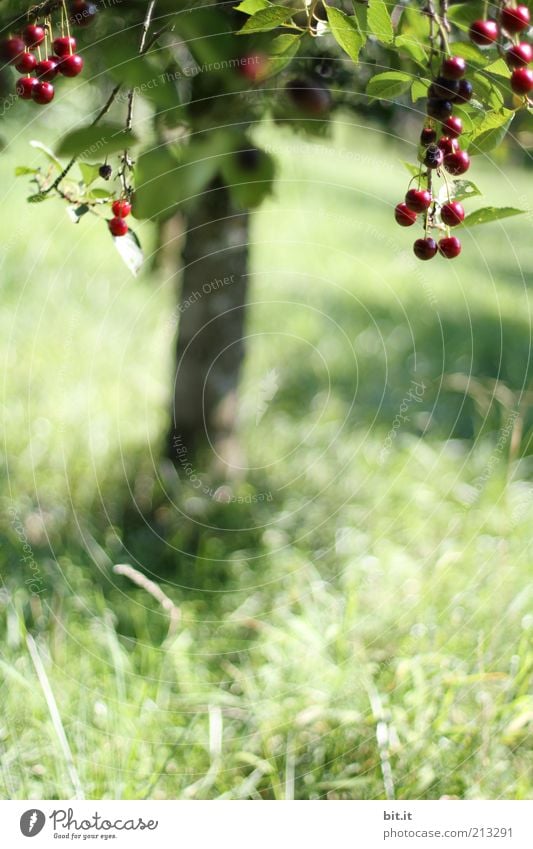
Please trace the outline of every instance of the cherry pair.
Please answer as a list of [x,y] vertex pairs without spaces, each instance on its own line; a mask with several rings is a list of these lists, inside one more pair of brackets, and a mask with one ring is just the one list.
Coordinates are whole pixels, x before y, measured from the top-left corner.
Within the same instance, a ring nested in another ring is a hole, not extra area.
[[125,220],[131,212],[131,204],[125,199],[121,199],[113,202],[112,207],[113,218],[108,221],[108,226],[111,233],[114,237],[121,237],[126,235],[129,229],[127,221]]

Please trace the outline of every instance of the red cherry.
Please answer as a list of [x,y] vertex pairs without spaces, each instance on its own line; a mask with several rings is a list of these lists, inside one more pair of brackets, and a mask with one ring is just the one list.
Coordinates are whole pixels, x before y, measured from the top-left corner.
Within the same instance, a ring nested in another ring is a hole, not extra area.
[[52,101],[54,97],[54,87],[48,82],[38,80],[32,88],[31,95],[33,100],[37,103],[43,105]]
[[112,207],[112,211],[114,216],[118,218],[126,218],[131,212],[132,207],[130,203],[124,199],[113,201]]
[[442,64],[441,71],[442,76],[448,79],[457,80],[464,76],[466,69],[466,62],[462,57],[456,56],[451,56],[444,59]]
[[239,74],[250,82],[255,83],[263,79],[268,73],[270,66],[270,60],[266,53],[254,53],[248,54],[240,58],[237,68]]
[[23,33],[23,38],[26,45],[29,49],[35,49],[45,41],[45,29],[41,25],[29,24],[25,29]]
[[405,227],[413,225],[416,221],[417,217],[416,213],[408,209],[408,208],[404,202],[398,204],[395,208],[395,219],[397,223],[401,226]]
[[513,35],[522,31],[529,27],[530,19],[530,15],[528,7],[524,5],[519,5],[515,7],[507,6],[502,9],[500,19],[501,24],[508,34]]
[[491,19],[484,20],[480,19],[473,22],[470,27],[469,32],[470,39],[476,44],[482,46],[487,46],[493,43],[497,40],[499,34],[499,30],[497,22]]
[[428,209],[432,201],[432,197],[430,191],[424,190],[410,189],[405,196],[405,204],[410,211],[417,213],[421,213]]
[[529,44],[524,42],[513,46],[506,52],[506,60],[509,67],[514,68],[526,66],[533,60],[533,47]]
[[128,224],[123,218],[119,217],[115,217],[109,220],[108,223],[109,229],[113,236],[118,237],[124,236],[128,231]]
[[454,152],[449,154],[444,157],[444,168],[450,173],[455,176],[464,174],[470,168],[470,158],[467,152],[459,149]]
[[0,56],[2,60],[8,63],[14,64],[25,50],[25,45],[22,39],[18,37],[14,37],[5,40],[0,43]]
[[52,81],[56,76],[58,72],[58,59],[53,57],[47,57],[49,58],[39,61],[35,67],[35,76],[44,81]]
[[533,71],[525,67],[514,69],[511,76],[511,87],[514,93],[518,95],[527,95],[533,88]]
[[438,245],[439,254],[447,258],[456,258],[461,252],[461,243],[459,239],[453,236],[454,237],[445,237],[440,239]]
[[437,244],[434,239],[428,237],[416,240],[413,246],[414,252],[418,259],[424,260],[428,260],[432,258],[436,255],[438,249]]
[[453,139],[457,138],[463,131],[463,125],[461,119],[455,116],[451,116],[442,124],[444,132],[447,136]]
[[437,145],[443,152],[444,156],[445,155],[452,153],[459,149],[459,144],[457,140],[444,136],[438,140]]
[[16,93],[21,99],[28,100],[32,99],[33,88],[38,82],[37,78],[31,77],[21,77],[16,84]]
[[425,147],[429,146],[435,142],[437,137],[436,131],[430,127],[424,127],[421,133],[420,140],[420,144]]
[[77,54],[72,54],[61,57],[58,67],[59,72],[66,77],[72,78],[81,73],[84,63],[82,57]]
[[37,59],[33,53],[25,52],[19,58],[15,65],[16,70],[23,74],[27,74],[34,70],[37,64]]
[[63,36],[59,36],[53,42],[53,48],[54,52],[57,56],[62,57],[75,53],[77,48],[77,43],[75,37]]
[[465,214],[464,209],[461,203],[452,201],[442,206],[441,211],[441,217],[443,222],[448,226],[453,227],[459,225],[464,220]]

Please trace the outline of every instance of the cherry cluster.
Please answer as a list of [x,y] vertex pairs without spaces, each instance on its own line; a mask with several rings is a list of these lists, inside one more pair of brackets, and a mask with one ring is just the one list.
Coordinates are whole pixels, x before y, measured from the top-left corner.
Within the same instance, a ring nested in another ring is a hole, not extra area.
[[533,60],[533,48],[528,42],[520,41],[521,34],[530,27],[530,15],[528,7],[524,5],[503,5],[500,11],[498,21],[490,18],[477,20],[472,23],[469,30],[470,40],[479,46],[490,46],[496,44],[505,34],[509,38],[510,44],[499,46],[506,62],[511,71],[510,84],[513,92],[519,96],[527,96],[533,89],[533,72],[528,66]]
[[[419,157],[426,169],[424,173],[418,173],[418,188],[409,188],[403,202],[395,207],[395,218],[398,225],[406,227],[415,224],[419,213],[424,215],[425,236],[415,241],[413,248],[416,256],[422,260],[431,259],[438,253],[449,259],[457,257],[461,251],[461,243],[458,238],[449,234],[449,228],[462,224],[465,214],[462,204],[451,199],[448,182],[442,169],[450,175],[457,176],[465,174],[470,166],[470,158],[467,152],[460,148],[458,139],[464,129],[460,118],[452,114],[454,103],[466,103],[472,98],[473,90],[471,83],[465,79],[466,63],[461,56],[445,56],[438,75],[429,87],[426,108],[428,122],[421,132]],[[433,172],[443,176],[448,190],[448,201],[441,205],[432,193]],[[438,242],[428,234],[433,227],[447,232]],[[422,188],[422,179],[427,187]]]
[[121,237],[126,235],[129,229],[126,219],[131,212],[132,207],[128,200],[124,198],[116,200],[112,203],[112,212],[114,217],[108,221],[108,226],[111,233],[114,237]]
[[29,23],[20,34],[14,35],[0,42],[0,58],[15,68],[22,76],[16,81],[16,93],[22,100],[31,100],[40,105],[48,104],[54,99],[55,91],[52,82],[59,75],[69,78],[73,78],[79,75],[83,68],[83,58],[76,53],[77,46],[76,39],[70,35],[69,21],[85,26],[94,16],[96,7],[85,0],[73,0],[69,8],[70,18],[65,5],[61,10],[61,18],[59,24],[60,35],[53,37],[54,29],[51,17],[40,23]]

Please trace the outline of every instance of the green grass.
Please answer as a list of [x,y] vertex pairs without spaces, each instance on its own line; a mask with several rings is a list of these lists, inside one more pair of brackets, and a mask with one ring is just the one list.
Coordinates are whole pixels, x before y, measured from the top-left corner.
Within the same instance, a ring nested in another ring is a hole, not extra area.
[[[0,330],[3,384],[2,528],[1,794],[13,798],[69,798],[79,783],[89,798],[440,798],[531,798],[533,629],[530,532],[533,515],[528,408],[521,406],[522,450],[498,433],[529,382],[530,312],[526,281],[533,265],[530,225],[526,217],[470,232],[460,262],[410,263],[411,232],[391,227],[391,209],[406,187],[396,149],[374,130],[338,128],[338,149],[318,150],[290,135],[266,137],[282,155],[276,196],[254,215],[249,352],[243,383],[242,435],[250,472],[226,490],[227,504],[178,480],[159,456],[170,386],[174,280],[130,277],[98,222],[72,226],[59,203],[27,208],[23,182],[10,178],[15,160],[4,153],[2,231],[9,234],[2,257]],[[529,173],[478,161],[472,177],[487,190],[487,204],[520,204]],[[168,616],[151,596],[111,570],[116,563],[130,563],[155,579],[182,612],[177,630],[168,633]],[[274,369],[277,391],[260,422],[255,418],[259,386]],[[421,402],[410,400],[407,421],[392,427],[412,380],[424,386]],[[72,757],[59,738],[60,727],[44,695],[43,674],[50,685]],[[452,391],[442,376],[460,373],[479,382]],[[218,488],[199,460],[197,470],[206,490]],[[41,677],[27,647],[32,634],[42,663]],[[27,593],[34,571],[42,594]],[[19,223],[33,232],[24,245]]]

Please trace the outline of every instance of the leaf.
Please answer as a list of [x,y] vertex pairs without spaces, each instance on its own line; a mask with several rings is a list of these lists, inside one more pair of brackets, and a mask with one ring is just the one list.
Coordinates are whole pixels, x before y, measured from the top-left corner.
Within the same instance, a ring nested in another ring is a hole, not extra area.
[[473,83],[476,96],[478,96],[493,109],[500,109],[503,105],[504,99],[501,93],[494,83],[489,80],[485,75],[479,72],[476,72],[473,77]]
[[268,76],[278,73],[291,62],[292,58],[296,55],[300,45],[301,35],[285,33],[274,37],[270,45],[270,58]]
[[60,171],[62,171],[63,167],[61,163],[50,149],[41,142],[37,140],[31,140],[30,145],[34,148],[41,151],[47,157],[49,161],[53,163],[56,168]]
[[418,177],[421,173],[420,166],[413,164],[403,160],[401,162],[408,172],[414,177]]
[[391,19],[387,7],[384,0],[369,0],[367,15],[367,20],[369,31],[380,41],[386,44],[393,43],[394,35]]
[[450,194],[455,200],[459,201],[482,194],[478,187],[472,182],[468,180],[456,180],[451,184],[450,189],[451,189]]
[[300,10],[277,5],[272,5],[267,8],[261,9],[251,16],[241,29],[238,34],[244,34],[256,32],[265,32],[270,31],[285,23],[291,19],[293,15],[297,14]]
[[484,207],[473,212],[466,216],[462,226],[472,226],[491,222],[520,214],[524,214],[526,210],[522,210],[510,207],[504,207],[500,208],[492,207]]
[[360,33],[357,25],[354,20],[340,10],[330,6],[326,6],[328,21],[332,34],[335,39],[340,46],[354,62],[358,63],[359,53],[364,42],[364,38]]
[[112,237],[116,248],[123,261],[134,276],[138,275],[144,261],[144,255],[138,238],[132,230],[128,230],[125,236],[117,237]]
[[75,224],[78,224],[82,216],[89,212],[89,205],[83,204],[75,208],[76,207],[68,206],[66,210],[68,215]]
[[46,194],[42,192],[39,192],[35,194],[28,197],[27,200],[28,203],[39,203],[45,201],[50,198],[51,198],[51,194]]
[[494,62],[485,66],[484,72],[504,77],[508,80],[509,78],[509,68],[506,63],[501,57]]
[[239,11],[249,15],[254,15],[257,11],[268,8],[271,4],[270,4],[269,0],[244,0],[233,8],[237,11]]
[[388,100],[408,91],[412,83],[413,77],[403,72],[395,71],[389,71],[375,75],[370,79],[367,85],[366,91],[369,96],[375,98]]
[[503,110],[499,113],[488,113],[485,117],[474,136],[470,138],[468,146],[468,151],[473,155],[481,153],[487,153],[500,145],[505,137],[514,118],[514,112],[510,110]]
[[467,42],[454,42],[453,49],[453,54],[463,58],[467,61],[468,65],[477,68],[483,68],[490,62],[490,58],[477,47],[474,45]]
[[84,159],[101,161],[105,156],[121,150],[128,149],[137,142],[136,134],[124,130],[123,126],[112,124],[77,129],[67,134],[62,140],[57,150],[57,155],[67,157],[79,156]]
[[411,59],[417,63],[427,67],[428,55],[418,40],[408,35],[400,35],[396,38],[395,43],[396,47],[405,52]]
[[22,176],[31,174],[35,174],[39,172],[39,169],[27,167],[28,166],[17,166],[15,169],[15,176]]
[[484,4],[483,0],[476,0],[473,2],[471,1],[455,5],[449,7],[448,12],[448,17],[459,29],[467,30],[473,21],[484,17]]
[[107,199],[113,197],[113,193],[108,190],[100,188],[94,188],[89,193],[91,198],[98,199]]
[[412,102],[416,102],[418,100],[427,96],[427,92],[430,82],[429,80],[421,78],[415,78],[412,83],[411,88],[411,96]]
[[81,173],[82,178],[84,183],[87,187],[91,185],[99,176],[99,166],[95,165],[85,162],[78,162],[78,167]]

